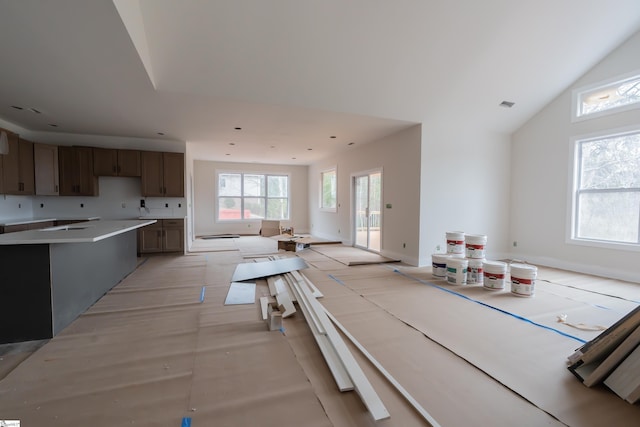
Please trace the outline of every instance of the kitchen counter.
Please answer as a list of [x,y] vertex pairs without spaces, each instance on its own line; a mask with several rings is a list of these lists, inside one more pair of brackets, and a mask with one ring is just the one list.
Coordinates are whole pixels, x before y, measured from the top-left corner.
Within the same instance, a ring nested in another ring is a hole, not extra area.
[[100,220],[47,228],[43,230],[30,230],[0,235],[0,269],[2,276],[0,283],[0,299],[2,303],[3,319],[0,323],[0,344],[50,338],[56,335],[137,267],[137,229],[155,223],[157,220],[120,220],[106,221]]
[[145,220],[110,220],[88,221],[61,226],[49,227],[41,229],[9,233],[0,235],[0,245],[22,245],[41,244],[64,243],[88,243],[95,242],[142,227],[155,223],[156,219],[147,219]]
[[30,219],[21,218],[0,220],[0,226],[9,226],[27,224],[34,224],[42,222],[59,221],[69,221],[71,220],[80,222],[85,221],[99,220],[101,217],[88,217],[80,218],[76,217],[70,218],[62,218],[58,217],[54,218],[53,217],[49,218],[28,218]]

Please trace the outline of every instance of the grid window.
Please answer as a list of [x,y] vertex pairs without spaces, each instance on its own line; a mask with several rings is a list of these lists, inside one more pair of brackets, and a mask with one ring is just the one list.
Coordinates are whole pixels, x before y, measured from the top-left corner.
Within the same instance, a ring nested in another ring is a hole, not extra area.
[[640,241],[640,131],[576,141],[576,169],[574,186],[573,239],[588,240],[639,245]]
[[320,205],[321,209],[335,212],[337,209],[337,177],[336,168],[321,172],[321,196]]
[[289,177],[285,175],[277,175],[246,173],[218,173],[218,195],[217,218],[221,221],[255,219],[282,220],[289,220]]
[[575,118],[583,118],[621,111],[631,108],[636,108],[640,107],[640,75],[636,73],[632,77],[620,78],[612,82],[576,92],[574,101],[577,108],[575,112]]

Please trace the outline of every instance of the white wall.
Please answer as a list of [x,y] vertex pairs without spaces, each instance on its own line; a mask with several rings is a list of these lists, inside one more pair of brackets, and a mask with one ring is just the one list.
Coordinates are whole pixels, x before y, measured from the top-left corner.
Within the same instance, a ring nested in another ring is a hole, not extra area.
[[[355,146],[338,155],[324,159],[309,167],[309,203],[311,230],[313,235],[333,240],[339,240],[348,245],[353,243],[351,176],[355,174],[381,168],[383,172],[383,205],[392,204],[391,209],[383,208],[382,214],[383,228],[381,253],[391,257],[399,258],[410,264],[417,265],[419,252],[420,202],[420,154],[421,126],[417,125],[408,129],[360,147]],[[336,213],[320,211],[320,173],[331,167],[337,167],[338,208]]]
[[640,69],[640,33],[637,33],[560,95],[512,136],[512,185],[510,241],[517,241],[517,247],[513,248],[513,256],[534,263],[633,281],[640,282],[640,266],[637,252],[580,246],[567,243],[567,219],[570,206],[567,201],[570,184],[569,170],[572,157],[570,138],[604,130],[640,124],[640,109],[574,123],[571,122],[571,90]]
[[464,122],[457,118],[447,121],[442,118],[423,124],[422,133],[421,209],[420,252],[420,265],[431,264],[431,253],[446,252],[446,231],[462,231],[466,233],[487,235],[486,259],[502,259],[508,254],[510,175],[510,140],[509,136],[466,127]]
[[278,173],[290,175],[290,220],[280,222],[284,226],[293,226],[296,233],[309,233],[309,215],[307,199],[307,182],[308,166],[277,165],[205,161],[206,160],[194,160],[193,165],[194,190],[193,211],[194,228],[196,236],[228,233],[233,234],[259,234],[261,220],[216,223],[215,218],[216,190],[216,177],[217,171],[223,171],[257,173]]

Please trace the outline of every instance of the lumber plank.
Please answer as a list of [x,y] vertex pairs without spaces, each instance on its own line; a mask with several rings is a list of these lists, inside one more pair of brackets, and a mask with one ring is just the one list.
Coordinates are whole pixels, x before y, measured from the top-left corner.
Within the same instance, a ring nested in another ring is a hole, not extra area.
[[[308,322],[313,336],[316,341],[328,367],[333,376],[339,390],[342,392],[354,390],[354,385],[349,376],[344,365],[326,335],[319,333],[309,320],[311,316],[309,308],[304,298],[299,293],[298,298],[298,303],[300,308]],[[293,292],[298,292],[297,286],[293,285]]]
[[378,362],[354,336],[350,334],[346,328],[324,307],[323,308],[325,313],[338,328],[378,370],[422,417],[426,421],[433,427],[440,427],[440,425],[420,404],[383,366]]
[[335,327],[326,314],[322,305],[312,296],[311,292],[307,286],[297,286],[297,291],[309,301],[309,308],[317,314],[320,322],[323,326],[329,340],[345,367],[354,385],[354,389],[360,397],[375,421],[389,418],[390,415],[381,399],[376,392],[352,354],[349,350]]
[[267,311],[268,303],[268,298],[266,297],[260,297],[260,302],[262,319],[265,320],[267,320],[267,315],[268,315]]

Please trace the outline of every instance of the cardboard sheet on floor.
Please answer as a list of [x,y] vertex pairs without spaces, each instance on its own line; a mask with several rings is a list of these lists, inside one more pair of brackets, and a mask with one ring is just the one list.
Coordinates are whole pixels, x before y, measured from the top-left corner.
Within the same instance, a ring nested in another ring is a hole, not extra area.
[[332,244],[324,245],[312,246],[311,249],[343,264],[349,266],[373,264],[397,262],[400,260],[385,257],[375,253],[349,246]]
[[255,300],[256,283],[246,282],[231,282],[228,293],[224,303],[224,305],[231,305],[254,304]]
[[282,274],[296,270],[300,270],[308,268],[308,266],[302,258],[296,257],[289,257],[291,258],[286,258],[263,262],[248,262],[238,264],[232,278],[232,281],[237,282],[267,277]]
[[[431,286],[424,286],[407,277],[369,279],[366,286],[360,281],[337,275],[346,288],[353,286],[359,297],[385,311],[424,334],[547,412],[568,425],[593,426],[605,425],[628,426],[635,425],[640,416],[640,408],[626,403],[607,390],[585,388],[566,368],[565,359],[580,343],[576,340],[478,303]],[[329,308],[353,311],[355,306],[353,301],[344,297],[332,300]],[[508,303],[519,304],[532,303],[533,299],[512,298]],[[328,294],[323,287],[314,282],[325,295],[324,304]]]

